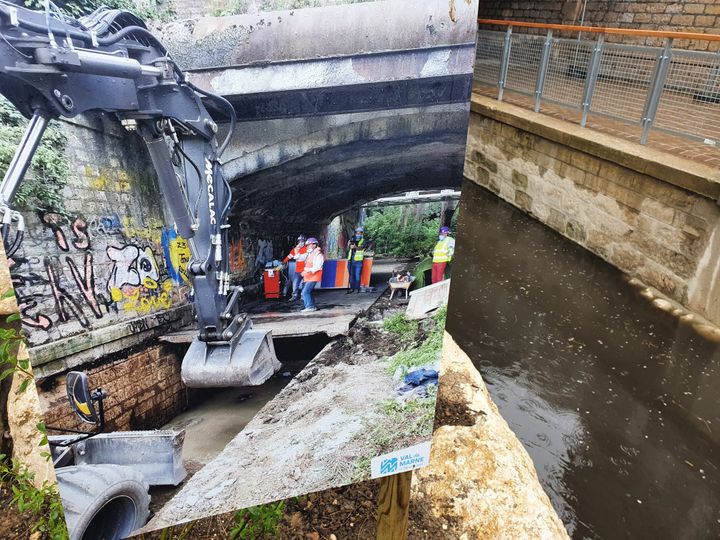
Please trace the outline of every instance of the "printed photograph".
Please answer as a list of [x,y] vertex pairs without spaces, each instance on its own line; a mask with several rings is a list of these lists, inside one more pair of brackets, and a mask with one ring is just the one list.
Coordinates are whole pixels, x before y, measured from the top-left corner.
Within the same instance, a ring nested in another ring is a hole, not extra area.
[[44,467],[48,481],[55,475],[70,539],[117,538],[428,466],[438,387],[438,373],[453,262],[475,51],[477,2],[384,0],[347,2],[126,2],[0,2],[0,143],[2,235],[10,276],[6,291],[19,313],[7,315],[18,342],[26,339],[28,358],[15,356],[3,379],[37,398],[43,418],[27,424],[55,469]]

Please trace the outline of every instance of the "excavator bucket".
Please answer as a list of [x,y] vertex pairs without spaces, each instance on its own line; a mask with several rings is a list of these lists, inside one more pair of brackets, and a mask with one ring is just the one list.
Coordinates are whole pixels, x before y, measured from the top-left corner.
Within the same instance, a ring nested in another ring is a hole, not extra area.
[[203,342],[195,338],[183,360],[181,371],[183,383],[189,387],[236,387],[261,385],[280,368],[280,363],[277,359],[272,340],[271,331],[265,330],[247,329],[229,342]]

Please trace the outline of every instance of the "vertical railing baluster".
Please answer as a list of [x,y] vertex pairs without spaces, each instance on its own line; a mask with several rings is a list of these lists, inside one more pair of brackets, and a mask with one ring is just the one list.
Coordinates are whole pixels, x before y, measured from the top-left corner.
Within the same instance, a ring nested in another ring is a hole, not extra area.
[[598,78],[602,55],[604,47],[604,37],[601,33],[595,43],[587,71],[583,94],[581,107],[582,111],[581,126],[585,128],[587,121],[588,115],[591,105],[596,83]]
[[507,77],[511,46],[512,44],[512,26],[508,26],[504,40],[500,72],[498,84],[499,89],[498,94],[498,100],[502,102]]
[[649,133],[654,121],[662,94],[669,69],[672,55],[672,38],[666,38],[662,49],[659,53],[657,59],[656,67],[651,85],[647,96],[643,114],[642,123],[643,130],[641,138],[641,144],[646,144],[648,139]]
[[543,47],[540,63],[536,80],[535,95],[535,100],[534,111],[539,113],[540,109],[541,103],[550,55],[552,44],[552,38],[553,34],[551,29],[549,29]]

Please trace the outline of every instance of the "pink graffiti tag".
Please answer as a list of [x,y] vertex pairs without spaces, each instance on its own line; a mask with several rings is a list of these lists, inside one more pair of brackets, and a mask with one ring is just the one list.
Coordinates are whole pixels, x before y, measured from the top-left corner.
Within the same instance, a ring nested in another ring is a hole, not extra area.
[[73,277],[85,300],[93,312],[96,318],[100,319],[103,315],[100,309],[98,301],[95,295],[95,284],[93,264],[93,254],[86,251],[84,259],[84,274],[82,277],[75,263],[70,257],[66,257],[66,261]]

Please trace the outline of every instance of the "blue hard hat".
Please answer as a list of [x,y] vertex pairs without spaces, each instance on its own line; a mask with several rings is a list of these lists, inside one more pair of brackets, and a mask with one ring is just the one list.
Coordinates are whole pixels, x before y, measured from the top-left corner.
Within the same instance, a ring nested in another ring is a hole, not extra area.
[[307,244],[319,244],[318,239],[314,237],[311,237],[306,240]]
[[450,228],[446,226],[444,226],[439,229],[439,233],[442,234],[449,234],[450,232]]

